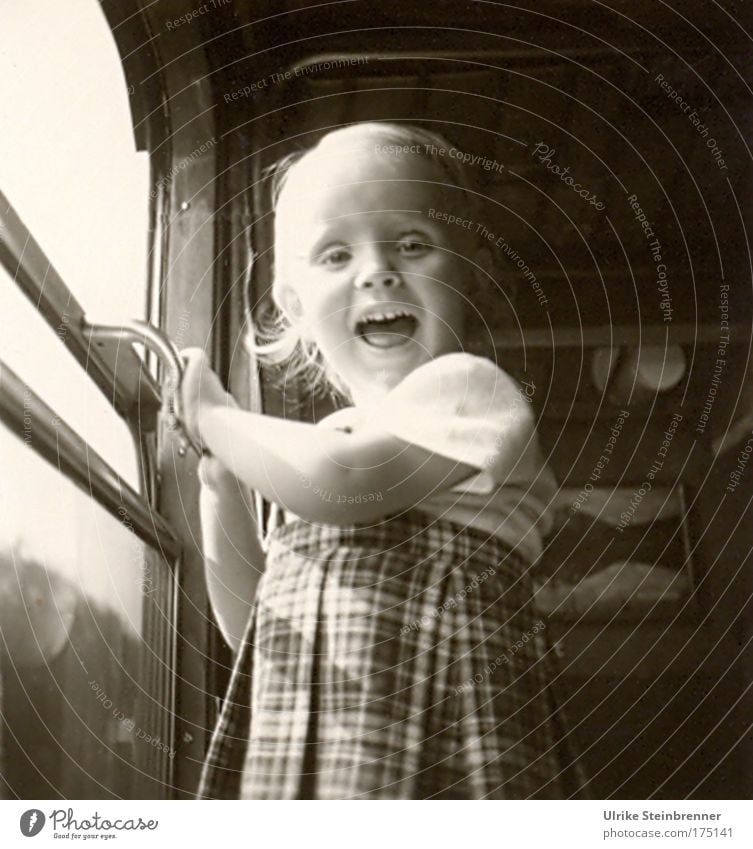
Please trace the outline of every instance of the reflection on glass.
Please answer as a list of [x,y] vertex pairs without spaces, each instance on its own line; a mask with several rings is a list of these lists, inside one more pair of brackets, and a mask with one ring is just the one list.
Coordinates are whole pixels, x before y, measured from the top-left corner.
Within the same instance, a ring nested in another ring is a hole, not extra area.
[[0,462],[5,483],[0,491],[0,652],[2,659],[2,689],[3,749],[0,769],[7,798],[150,798],[165,793],[161,783],[170,756],[168,723],[155,682],[163,675],[161,658],[155,654],[156,641],[146,630],[143,611],[148,610],[151,623],[167,593],[168,574],[162,561],[128,530],[128,516],[118,521],[24,445],[22,441],[0,427]]

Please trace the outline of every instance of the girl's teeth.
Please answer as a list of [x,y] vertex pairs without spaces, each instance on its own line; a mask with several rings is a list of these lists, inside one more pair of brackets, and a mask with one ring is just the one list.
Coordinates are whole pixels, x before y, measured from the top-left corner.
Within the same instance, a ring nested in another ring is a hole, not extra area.
[[406,344],[414,334],[417,320],[413,315],[404,311],[373,312],[358,321],[357,333],[368,344],[378,348],[391,348]]
[[402,311],[398,312],[377,313],[371,314],[361,319],[361,323],[372,321],[393,321],[399,318],[410,318],[410,315],[405,312]]

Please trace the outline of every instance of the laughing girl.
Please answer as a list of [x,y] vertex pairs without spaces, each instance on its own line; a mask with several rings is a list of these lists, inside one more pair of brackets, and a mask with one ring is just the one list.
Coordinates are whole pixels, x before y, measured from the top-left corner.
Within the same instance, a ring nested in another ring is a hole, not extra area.
[[[550,692],[553,668],[532,603],[532,570],[547,530],[554,483],[540,456],[529,398],[493,361],[468,351],[480,291],[496,289],[488,252],[463,222],[474,219],[478,205],[458,159],[441,155],[452,146],[435,134],[403,124],[358,124],[327,134],[313,149],[286,159],[276,174],[274,299],[280,314],[280,339],[275,344],[344,397],[348,405],[314,425],[237,410],[199,352],[189,352],[183,392],[189,430],[211,456],[202,460],[202,522],[210,599],[225,637],[237,653],[232,680],[205,764],[199,796],[216,798],[561,798],[572,794],[562,728]],[[247,487],[280,507],[263,553]],[[251,564],[267,561],[261,579]]]

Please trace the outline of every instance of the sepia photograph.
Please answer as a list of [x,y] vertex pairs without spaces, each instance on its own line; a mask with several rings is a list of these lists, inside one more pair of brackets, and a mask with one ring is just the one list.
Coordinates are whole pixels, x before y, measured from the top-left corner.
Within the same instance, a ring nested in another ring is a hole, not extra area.
[[[460,808],[414,808],[416,801],[493,801],[462,812],[480,818],[470,839],[501,839],[497,824],[509,813],[517,840],[591,846],[625,839],[749,846],[743,803],[753,797],[753,156],[753,9],[747,0],[206,0],[0,0],[0,801],[2,845],[26,845],[25,838],[177,840],[232,834],[258,816],[256,838],[307,840],[309,828],[334,829],[325,845],[386,845],[388,818],[368,828],[349,801],[398,801],[418,840],[454,845]],[[259,800],[337,802],[339,825],[328,807],[247,807]]]

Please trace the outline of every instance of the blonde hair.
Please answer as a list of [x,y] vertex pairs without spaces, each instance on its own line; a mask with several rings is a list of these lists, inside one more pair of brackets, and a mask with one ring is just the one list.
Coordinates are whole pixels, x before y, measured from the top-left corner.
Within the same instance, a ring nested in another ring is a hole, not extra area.
[[[273,211],[277,211],[281,195],[295,167],[309,154],[323,151],[347,141],[375,146],[409,148],[411,153],[431,163],[442,176],[444,186],[461,190],[472,210],[479,209],[479,193],[475,190],[461,159],[447,155],[454,147],[442,135],[412,125],[390,122],[363,122],[329,132],[310,148],[288,154],[272,166],[268,172],[272,180]],[[300,327],[289,319],[283,306],[281,295],[283,280],[280,270],[280,260],[276,255],[272,291],[272,309],[258,317],[256,331],[257,341],[249,340],[249,347],[260,359],[263,364],[287,366],[283,380],[304,378],[314,392],[325,392],[339,399],[349,399],[348,389],[326,362],[315,343],[304,337]],[[275,233],[275,249],[277,253],[278,237]]]

